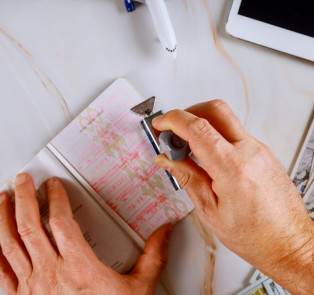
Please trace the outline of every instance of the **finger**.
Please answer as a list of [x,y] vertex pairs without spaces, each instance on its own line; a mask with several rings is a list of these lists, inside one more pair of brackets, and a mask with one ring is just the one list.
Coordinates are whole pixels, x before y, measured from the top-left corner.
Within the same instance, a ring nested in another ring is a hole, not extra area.
[[32,266],[23,244],[18,233],[13,211],[13,207],[9,198],[7,194],[1,194],[0,197],[0,243],[2,250],[1,254],[3,254],[18,278],[29,277],[32,271]]
[[25,173],[17,175],[15,183],[15,196],[16,218],[18,231],[33,263],[33,267],[47,263],[48,260],[56,257],[56,253],[45,232],[41,223],[38,203],[36,197],[36,193],[33,181],[31,176]]
[[212,179],[208,175],[204,169],[197,165],[193,160],[189,159],[182,161],[175,162],[170,160],[162,153],[155,158],[155,164],[161,168],[167,170],[170,174],[174,176],[182,188],[186,191],[193,202],[195,206],[199,213],[205,212],[212,212],[217,208],[218,200],[216,194],[213,192],[211,184],[212,184]]
[[236,142],[241,140],[247,136],[247,133],[244,127],[238,118],[233,112],[227,103],[222,100],[214,100],[198,104],[197,104],[186,109],[186,111],[191,113],[198,117],[203,118],[209,121],[212,126],[227,140],[230,142]]
[[80,256],[83,251],[93,252],[84,238],[80,229],[78,225],[73,218],[73,216],[71,208],[67,194],[61,182],[58,179],[54,178],[50,179],[46,182],[46,189],[49,206],[49,223],[59,251],[62,256],[73,255],[73,253],[78,253]]
[[193,153],[203,165],[208,173],[213,179],[219,175],[229,170],[228,164],[226,162],[226,158],[229,158],[233,150],[232,144],[225,140],[224,137],[215,130],[206,119],[200,118],[188,112],[180,110],[173,110],[161,116],[156,117],[153,121],[154,127],[159,130],[171,130],[176,134],[188,142]]
[[149,295],[153,289],[154,291],[160,278],[161,274],[167,263],[168,250],[168,246],[171,235],[173,230],[173,227],[170,223],[161,227],[154,232],[148,239],[145,246],[143,254],[140,257],[137,263],[134,267],[130,274],[131,275],[136,276],[145,282],[145,284],[149,289],[150,291],[146,291]]
[[18,281],[16,276],[10,265],[5,257],[2,252],[0,247],[0,285],[6,294],[15,294],[17,290]]

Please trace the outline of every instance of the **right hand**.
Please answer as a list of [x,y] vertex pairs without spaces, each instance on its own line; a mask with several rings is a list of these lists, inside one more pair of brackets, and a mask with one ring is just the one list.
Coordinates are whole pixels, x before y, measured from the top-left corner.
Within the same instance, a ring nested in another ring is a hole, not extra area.
[[[217,100],[192,106],[185,111],[179,110],[174,110],[154,119],[153,126],[160,131],[170,130],[188,142],[193,153],[202,165],[203,169],[190,159],[179,162],[173,162],[167,159],[165,155],[159,155],[155,161],[157,165],[169,171],[177,180],[190,196],[203,223],[209,227],[226,246],[287,289],[296,294],[314,294],[312,287],[314,272],[314,229],[301,198],[293,184],[270,149],[247,133],[241,123],[224,101]],[[298,288],[293,284],[297,280]]]

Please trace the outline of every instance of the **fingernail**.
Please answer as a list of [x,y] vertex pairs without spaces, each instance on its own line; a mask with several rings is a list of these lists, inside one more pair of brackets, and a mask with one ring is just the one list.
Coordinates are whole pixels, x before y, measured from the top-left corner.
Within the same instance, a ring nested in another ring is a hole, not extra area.
[[155,163],[158,167],[163,168],[167,170],[166,167],[167,169],[167,160],[165,159],[165,155],[161,154],[161,155],[156,156],[154,160]]
[[27,174],[25,173],[21,173],[23,174],[19,174],[16,176],[15,183],[16,185],[17,183],[17,185],[25,183],[27,179]]
[[47,180],[46,184],[48,188],[53,188],[56,183],[56,179],[54,178]]
[[163,115],[156,117],[152,120],[152,124],[157,126],[158,124],[162,119]]

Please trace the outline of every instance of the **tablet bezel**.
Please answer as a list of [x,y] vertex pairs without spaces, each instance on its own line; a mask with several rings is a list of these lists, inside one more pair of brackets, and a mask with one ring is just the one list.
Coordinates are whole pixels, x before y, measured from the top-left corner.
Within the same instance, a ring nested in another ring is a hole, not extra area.
[[230,12],[226,25],[226,29],[227,33],[234,37],[248,41],[286,53],[300,57],[314,62],[314,38],[298,33],[250,18],[238,14],[239,8],[242,0],[234,0]]

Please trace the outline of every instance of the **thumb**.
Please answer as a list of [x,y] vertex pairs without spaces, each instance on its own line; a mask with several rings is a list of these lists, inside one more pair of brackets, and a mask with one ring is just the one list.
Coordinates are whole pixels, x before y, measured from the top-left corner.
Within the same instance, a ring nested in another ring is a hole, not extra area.
[[155,159],[155,164],[161,168],[167,170],[170,174],[174,176],[180,185],[187,193],[193,202],[197,210],[200,212],[204,211],[204,207],[212,210],[217,207],[217,197],[212,188],[212,180],[206,171],[196,163],[190,158],[186,159],[182,161],[172,161],[167,158],[164,154],[159,154]]
[[154,291],[160,278],[161,274],[167,263],[168,257],[168,244],[174,227],[170,224],[166,224],[155,231],[148,239],[145,246],[143,254],[140,257],[137,263],[131,271],[130,275],[135,275],[142,279],[141,280],[145,281],[146,285]]

